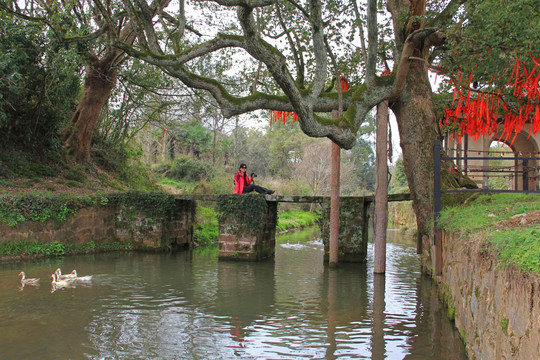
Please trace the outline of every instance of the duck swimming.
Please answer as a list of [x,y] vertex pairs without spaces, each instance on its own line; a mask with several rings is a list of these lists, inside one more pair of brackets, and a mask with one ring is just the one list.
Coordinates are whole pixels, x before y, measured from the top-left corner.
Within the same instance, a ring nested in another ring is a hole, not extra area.
[[17,275],[19,276],[22,276],[21,280],[21,284],[24,286],[25,285],[38,285],[39,280],[41,279],[37,278],[30,278],[26,279],[25,272],[21,272]]
[[76,277],[72,270],[72,273],[63,275],[60,268],[56,268],[55,272],[57,279],[62,280],[74,280]]
[[53,287],[53,288],[60,287],[65,287],[70,285],[70,282],[66,280],[61,280],[57,279],[56,274],[52,274],[51,277],[53,279],[51,283]]
[[73,280],[76,281],[84,281],[82,282],[90,281],[92,278],[92,276],[86,276],[78,277],[77,272],[75,269],[70,273],[75,276],[74,277]]

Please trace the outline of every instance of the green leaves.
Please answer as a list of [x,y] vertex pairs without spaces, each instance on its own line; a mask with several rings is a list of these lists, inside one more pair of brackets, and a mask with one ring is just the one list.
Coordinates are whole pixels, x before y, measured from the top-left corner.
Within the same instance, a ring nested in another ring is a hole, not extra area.
[[39,150],[57,147],[59,142],[59,129],[62,123],[68,119],[74,107],[79,87],[79,58],[72,50],[59,48],[58,44],[48,38],[47,28],[36,23],[25,23],[0,11],[0,144],[23,145],[28,149]]

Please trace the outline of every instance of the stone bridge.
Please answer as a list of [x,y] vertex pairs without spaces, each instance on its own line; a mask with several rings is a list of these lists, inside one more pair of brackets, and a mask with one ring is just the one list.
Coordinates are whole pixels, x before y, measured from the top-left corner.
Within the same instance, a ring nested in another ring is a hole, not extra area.
[[[205,201],[216,202],[216,208],[218,212],[219,230],[219,259],[257,261],[273,257],[275,248],[275,239],[278,203],[320,203],[322,207],[322,218],[321,227],[325,253],[325,260],[328,260],[329,241],[330,197],[314,196],[284,196],[251,194],[245,195],[229,195],[174,195],[177,202],[185,202],[189,208],[194,208],[196,201]],[[339,232],[339,262],[365,262],[367,251],[369,216],[368,206],[374,202],[374,196],[363,196],[361,197],[340,197]],[[388,201],[403,201],[410,200],[410,194],[395,194],[388,197]]]

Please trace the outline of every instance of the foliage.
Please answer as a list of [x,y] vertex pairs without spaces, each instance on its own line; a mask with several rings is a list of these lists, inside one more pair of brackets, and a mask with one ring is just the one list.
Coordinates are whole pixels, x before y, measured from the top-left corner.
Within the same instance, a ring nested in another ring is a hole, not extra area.
[[83,168],[75,166],[75,167],[70,168],[66,175],[65,176],[66,179],[71,180],[82,183],[86,181],[87,177]]
[[61,256],[65,254],[65,245],[57,242],[21,241],[15,242],[11,241],[8,241],[0,243],[0,255],[34,255],[57,256]]
[[356,146],[351,150],[352,154],[352,161],[354,164],[354,172],[359,178],[363,188],[371,191],[375,191],[376,173],[376,167],[374,150],[375,146],[373,139],[375,131],[375,118],[371,112],[366,118],[365,123],[360,128],[357,134]]
[[267,205],[266,203],[265,196],[258,194],[254,194],[240,195],[237,194],[233,195],[219,195],[216,202],[216,207],[218,219],[220,223],[224,222],[232,214],[239,223],[245,225],[247,229],[256,231],[262,227],[264,219],[262,217],[266,212]]
[[389,194],[403,193],[407,193],[409,191],[408,186],[406,175],[404,169],[402,155],[396,161],[395,165],[391,170],[391,179],[389,185]]
[[57,174],[57,170],[56,170],[53,162],[44,157],[39,157],[24,151],[14,150],[7,150],[3,151],[0,151],[0,178],[21,177],[26,178],[51,177]]
[[79,93],[79,69],[81,61],[76,50],[61,46],[49,38],[45,27],[32,22],[23,22],[0,10],[0,143],[5,147],[23,146],[36,152],[58,148],[60,144],[59,132],[62,125],[70,117]]
[[[93,162],[101,168],[113,176],[133,189],[139,189],[152,191],[157,189],[156,184],[156,178],[154,174],[141,160],[142,151],[133,144],[112,143],[100,136],[93,136],[93,146],[91,152]],[[106,183],[105,185],[111,186],[119,190],[123,190],[122,186],[115,183]]]
[[[119,85],[113,90],[105,109],[101,113],[96,128],[96,135],[109,144],[117,145],[126,144],[132,141],[143,128],[151,126],[159,127],[159,135],[161,135],[163,116],[168,110],[182,100],[181,91],[175,87],[166,74],[150,64],[142,62],[136,59],[130,58],[122,64],[118,78]],[[167,92],[170,96],[162,96]]]
[[438,225],[441,229],[463,237],[468,237],[474,234],[481,234],[485,241],[494,246],[504,264],[516,264],[522,269],[528,271],[533,270],[540,274],[540,266],[538,262],[540,247],[538,240],[538,229],[533,227],[523,227],[505,230],[497,229],[494,225],[498,222],[508,219],[515,215],[527,213],[540,210],[540,201],[536,195],[516,194],[498,194],[482,195],[464,205],[445,209],[441,213]]
[[540,26],[540,7],[536,0],[517,0],[509,2],[502,0],[472,0],[464,3],[463,12],[461,12],[455,24],[447,33],[448,48],[453,49],[444,59],[443,67],[456,75],[458,70],[465,74],[474,74],[473,81],[478,81],[478,86],[495,81],[500,89],[506,88],[508,78],[501,76],[510,71],[514,63],[514,59],[518,57],[527,64],[528,69],[532,69],[534,65],[530,57],[531,51],[537,59],[539,55],[537,45],[540,41],[540,34],[538,30]]
[[98,201],[104,195],[82,196],[62,194],[55,195],[44,193],[32,192],[32,193],[16,195],[0,195],[0,222],[13,226],[26,221],[35,221],[44,222],[50,219],[55,219],[60,222],[65,221],[68,216],[76,213],[80,208],[97,205]]
[[217,244],[219,236],[219,231],[217,218],[216,211],[210,207],[206,207],[202,205],[198,205],[196,211],[193,238],[193,247],[204,247],[211,246]]
[[175,159],[172,164],[170,169],[166,173],[167,177],[175,180],[192,181],[197,181],[211,177],[214,171],[212,164],[206,161],[205,161],[187,156],[182,156]]
[[187,150],[187,154],[198,157],[203,153],[209,150],[210,146],[211,136],[210,132],[197,120],[193,119],[194,120],[187,121],[181,124],[175,134],[175,138],[178,144],[179,145]]
[[296,122],[292,124],[284,124],[277,122],[268,131],[268,135],[271,140],[268,151],[269,151],[267,160],[269,169],[273,175],[288,179],[292,177],[294,172],[293,165],[301,159],[302,155],[302,148],[311,140],[302,133],[299,124]]
[[320,212],[296,211],[287,211],[278,214],[277,231],[286,231],[292,229],[297,229],[309,226],[314,225],[320,220],[321,216]]
[[131,190],[129,191],[107,195],[108,201],[113,204],[124,207],[125,211],[129,214],[134,215],[138,213],[142,213],[155,220],[169,219],[172,215],[175,205],[174,198],[169,194],[159,191],[149,191]]
[[122,251],[128,251],[133,250],[133,245],[129,242],[111,242],[95,243],[91,241],[87,243],[79,244],[69,243],[63,244],[56,241],[52,242],[46,242],[27,240],[21,241],[10,241],[0,242],[0,255],[9,256],[62,256],[70,254],[83,254],[99,252]]

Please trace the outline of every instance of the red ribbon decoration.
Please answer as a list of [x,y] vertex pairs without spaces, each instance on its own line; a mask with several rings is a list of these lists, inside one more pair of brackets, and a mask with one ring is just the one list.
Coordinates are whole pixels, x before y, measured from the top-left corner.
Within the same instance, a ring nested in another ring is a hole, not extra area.
[[285,126],[287,118],[291,117],[292,116],[294,122],[298,120],[298,116],[295,112],[277,111],[271,111],[271,115],[270,124],[271,125],[275,122],[279,121],[283,123]]
[[[291,117],[293,118],[293,123],[297,121],[298,121],[298,117],[296,113],[294,112],[280,111],[276,110],[272,110],[271,112],[270,121],[270,125],[278,121],[282,122],[285,125],[288,118]],[[345,78],[346,77],[341,76],[340,81],[341,91],[348,91],[349,87],[349,85]]]
[[[540,58],[536,59],[531,55],[534,65],[531,71],[516,58],[513,69],[507,84],[509,86],[513,86],[513,92],[518,104],[514,109],[510,108],[502,98],[499,89],[496,93],[481,92],[476,96],[471,94],[472,73],[467,79],[467,83],[462,85],[460,71],[457,75],[460,81],[450,80],[455,86],[452,104],[452,108],[446,108],[441,125],[448,126],[453,125],[454,130],[450,137],[456,137],[460,141],[465,134],[471,137],[476,141],[480,135],[495,136],[499,123],[499,111],[502,106],[502,131],[498,140],[511,140],[510,145],[511,147],[517,135],[529,121],[530,125],[528,136],[540,133],[540,73]],[[455,108],[456,97],[460,100]]]

